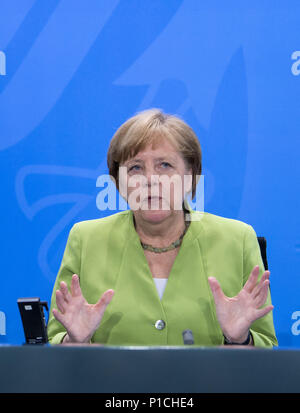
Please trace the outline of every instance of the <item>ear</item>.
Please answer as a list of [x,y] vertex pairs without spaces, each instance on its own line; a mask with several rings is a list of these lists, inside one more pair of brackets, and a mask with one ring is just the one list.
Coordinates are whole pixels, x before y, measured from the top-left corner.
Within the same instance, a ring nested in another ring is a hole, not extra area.
[[127,190],[128,180],[127,169],[125,166],[121,165],[120,164],[118,171],[117,188],[122,198],[127,202],[128,195]]
[[192,170],[191,168],[185,171],[184,180],[184,196],[185,196],[191,192],[192,192],[192,188],[193,178]]

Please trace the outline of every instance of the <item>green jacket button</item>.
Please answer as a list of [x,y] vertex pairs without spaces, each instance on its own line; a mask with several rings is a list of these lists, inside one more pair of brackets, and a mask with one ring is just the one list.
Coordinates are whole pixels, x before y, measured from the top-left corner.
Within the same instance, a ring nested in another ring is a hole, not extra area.
[[165,328],[165,322],[162,320],[157,320],[155,324],[155,328],[159,330],[161,330]]

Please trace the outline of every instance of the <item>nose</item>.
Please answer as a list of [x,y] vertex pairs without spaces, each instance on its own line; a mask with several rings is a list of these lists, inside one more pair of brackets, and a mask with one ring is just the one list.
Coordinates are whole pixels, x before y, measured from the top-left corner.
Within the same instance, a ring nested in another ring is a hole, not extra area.
[[155,166],[151,163],[147,165],[146,164],[144,169],[145,183],[143,186],[143,191],[145,196],[148,197],[149,195],[154,196],[159,196],[160,189],[159,186],[159,177],[157,171],[155,171]]
[[148,187],[150,187],[157,182],[158,182],[158,177],[154,167],[152,164],[147,164],[149,165],[145,165],[144,174],[144,175],[146,179],[145,181]]

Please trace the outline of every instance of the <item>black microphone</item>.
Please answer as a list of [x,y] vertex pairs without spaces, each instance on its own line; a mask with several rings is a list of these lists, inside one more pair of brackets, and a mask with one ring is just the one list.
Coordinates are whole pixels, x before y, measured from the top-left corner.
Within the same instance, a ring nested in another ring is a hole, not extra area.
[[44,344],[48,342],[47,331],[47,325],[43,309],[44,306],[48,312],[48,306],[46,301],[40,301],[40,297],[29,297],[27,298],[19,298],[17,301],[23,326],[26,342],[26,344]]
[[194,340],[192,331],[188,329],[186,331],[185,329],[182,333],[184,345],[192,345],[194,344]]

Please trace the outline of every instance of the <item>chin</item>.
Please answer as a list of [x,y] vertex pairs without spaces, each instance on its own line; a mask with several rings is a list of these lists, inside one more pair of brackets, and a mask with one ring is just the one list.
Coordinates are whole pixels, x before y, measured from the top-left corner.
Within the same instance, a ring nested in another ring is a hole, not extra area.
[[140,210],[139,213],[142,218],[146,221],[154,223],[158,223],[162,221],[166,218],[171,215],[171,211],[169,210]]

